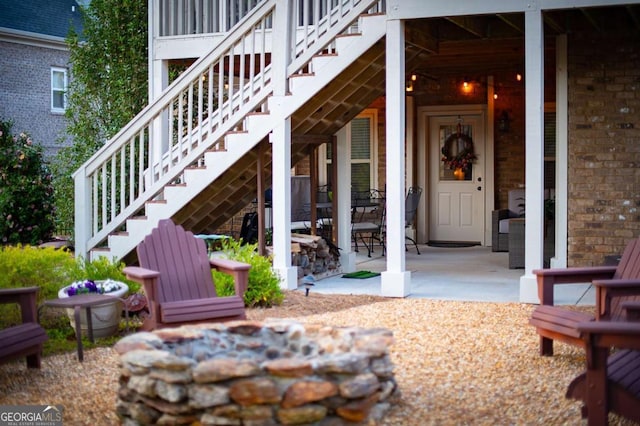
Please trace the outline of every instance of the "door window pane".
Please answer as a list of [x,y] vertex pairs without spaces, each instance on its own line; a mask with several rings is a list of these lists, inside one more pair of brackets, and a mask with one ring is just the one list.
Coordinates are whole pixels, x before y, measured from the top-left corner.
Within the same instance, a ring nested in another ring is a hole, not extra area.
[[469,151],[473,155],[473,142],[472,125],[444,125],[440,127],[439,133],[441,160],[439,164],[439,174],[440,180],[446,181],[463,180],[472,181],[473,167],[472,161],[467,161],[470,157]]

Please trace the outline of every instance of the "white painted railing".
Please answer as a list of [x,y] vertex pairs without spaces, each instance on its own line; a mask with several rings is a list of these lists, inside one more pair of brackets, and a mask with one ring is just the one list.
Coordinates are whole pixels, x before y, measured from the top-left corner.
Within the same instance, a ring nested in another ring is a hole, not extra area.
[[382,3],[376,0],[325,0],[321,1],[281,0],[263,0],[247,13],[244,17],[215,49],[197,61],[168,87],[161,96],[143,110],[75,173],[75,252],[82,256],[105,241],[108,235],[123,229],[126,219],[136,215],[143,215],[146,202],[163,198],[163,188],[169,184],[181,182],[185,167],[201,164],[204,154],[208,150],[224,148],[224,135],[242,125],[243,118],[250,112],[266,110],[266,99],[272,92],[272,61],[278,60],[269,54],[272,42],[278,31],[271,28],[278,7],[288,8],[286,16],[295,17],[289,20],[292,38],[288,45],[291,60],[287,67],[287,77],[300,72],[308,72],[311,59],[315,54],[333,49],[333,40],[342,33],[352,31],[360,14],[379,11]]
[[[263,0],[159,0],[159,12],[158,33],[160,37],[227,32]],[[314,25],[315,17],[327,17],[330,11],[338,12],[333,18],[350,7],[351,1],[343,2],[339,0],[297,0],[293,5],[296,9],[293,16],[296,17],[298,26],[308,27]],[[381,12],[385,2],[380,0],[375,7]]]
[[223,33],[228,31],[250,12],[261,0],[159,0],[159,7],[160,18],[159,27],[159,36],[177,36],[194,34],[217,33]]

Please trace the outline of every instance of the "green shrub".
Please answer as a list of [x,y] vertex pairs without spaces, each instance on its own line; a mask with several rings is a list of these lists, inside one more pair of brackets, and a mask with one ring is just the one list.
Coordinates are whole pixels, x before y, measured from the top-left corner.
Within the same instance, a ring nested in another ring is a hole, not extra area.
[[34,144],[30,136],[23,132],[16,136],[11,135],[12,122],[0,121],[0,244],[37,244],[50,239],[54,229],[54,208],[50,200],[53,193],[52,178],[44,163],[42,147]]
[[[139,291],[140,284],[127,280],[122,272],[123,263],[114,263],[105,258],[87,262],[80,258],[74,258],[73,254],[67,251],[50,248],[42,248],[17,245],[0,247],[0,288],[17,288],[35,286],[41,287],[38,293],[38,305],[49,299],[55,299],[60,289],[74,281],[85,279],[103,279],[110,278],[128,283],[130,294]],[[0,328],[20,322],[19,310],[16,304],[0,305]]]
[[[244,302],[247,307],[268,307],[281,304],[284,297],[279,285],[280,280],[273,270],[271,259],[260,255],[256,252],[257,244],[253,244],[241,245],[239,241],[227,240],[223,244],[223,252],[225,257],[234,260],[250,264],[251,268],[249,271],[248,288],[244,296]],[[235,291],[233,280],[229,275],[217,271],[213,271],[213,276],[216,287],[217,295],[222,296],[233,295]]]
[[46,299],[57,298],[57,292],[64,285],[69,282],[70,278],[68,271],[73,268],[76,262],[72,253],[62,250],[58,250],[51,248],[40,248],[32,246],[3,246],[0,251],[0,288],[17,288],[35,286],[40,287],[39,296],[39,303]]
[[[68,282],[67,268],[73,265],[75,261],[71,253],[51,248],[39,248],[31,246],[4,246],[0,250],[0,288],[18,288],[36,286],[40,288],[37,301],[39,306],[44,300],[57,298],[58,289],[64,284]],[[19,323],[20,319],[18,304],[1,304],[0,309],[0,328]]]

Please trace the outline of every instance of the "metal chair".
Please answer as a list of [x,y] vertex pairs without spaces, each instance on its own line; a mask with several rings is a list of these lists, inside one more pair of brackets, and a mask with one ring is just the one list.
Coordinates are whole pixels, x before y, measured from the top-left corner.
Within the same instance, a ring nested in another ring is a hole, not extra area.
[[[409,187],[407,195],[405,201],[405,229],[413,225],[417,211],[422,192],[422,188],[418,187]],[[419,249],[417,243],[415,239],[405,235],[406,239],[412,242],[416,249],[418,255],[420,254]]]
[[[352,236],[355,246],[354,251],[358,252],[358,237],[367,248],[369,258],[374,250],[374,241],[377,240],[382,246],[384,256],[386,246],[384,242],[385,226],[385,200],[384,195],[381,191],[373,189],[368,192],[366,197],[358,196],[353,200],[352,221]],[[368,242],[364,240],[366,234],[368,237]]]

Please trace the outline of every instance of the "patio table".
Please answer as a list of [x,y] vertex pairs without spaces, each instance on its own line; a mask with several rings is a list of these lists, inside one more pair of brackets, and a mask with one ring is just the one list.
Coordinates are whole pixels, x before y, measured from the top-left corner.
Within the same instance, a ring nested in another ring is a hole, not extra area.
[[91,342],[94,343],[92,320],[91,307],[112,303],[116,300],[122,302],[125,310],[126,320],[126,331],[128,332],[129,323],[128,310],[124,299],[118,297],[102,294],[82,294],[64,298],[52,299],[44,302],[44,306],[59,308],[74,308],[74,313],[78,358],[81,363],[83,360],[83,349],[81,336],[82,332],[80,316],[81,308],[86,310],[88,337]]

